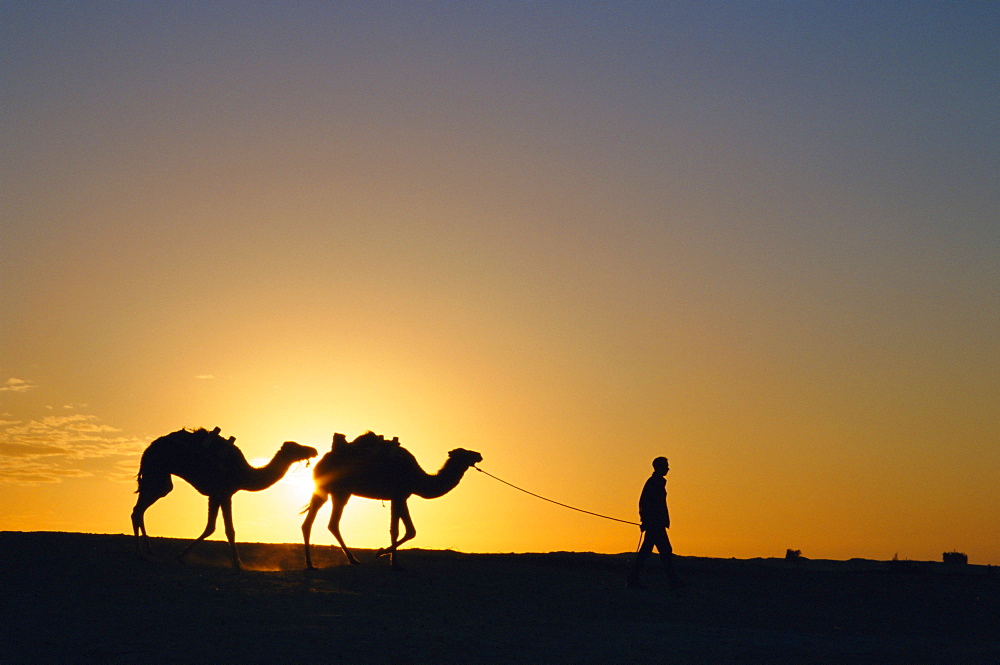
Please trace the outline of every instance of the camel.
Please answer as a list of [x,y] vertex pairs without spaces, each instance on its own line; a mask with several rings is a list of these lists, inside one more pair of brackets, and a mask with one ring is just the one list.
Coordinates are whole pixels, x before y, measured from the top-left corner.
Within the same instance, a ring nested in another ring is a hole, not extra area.
[[[349,443],[343,434],[335,434],[331,451],[322,457],[313,470],[316,488],[309,504],[305,510],[306,516],[302,526],[307,569],[315,569],[310,556],[310,532],[317,513],[328,497],[332,497],[332,511],[329,528],[351,564],[359,564],[358,560],[347,547],[340,531],[339,525],[345,506],[352,495],[390,501],[390,546],[378,551],[377,556],[389,555],[393,569],[402,569],[395,557],[399,546],[415,537],[416,531],[406,502],[412,494],[429,499],[441,497],[456,487],[468,469],[484,459],[479,453],[463,449],[452,449],[447,460],[437,474],[431,475],[423,471],[412,454],[400,445],[397,438],[387,441],[381,436],[369,431]],[[399,537],[399,521],[406,527],[403,537]]]
[[204,532],[181,552],[178,558],[182,561],[192,548],[214,532],[219,510],[221,507],[234,569],[243,567],[237,551],[232,516],[232,497],[239,490],[260,491],[270,487],[283,478],[292,464],[317,456],[319,452],[314,448],[289,441],[284,443],[267,465],[257,468],[251,466],[235,443],[235,437],[223,440],[218,427],[211,432],[201,429],[193,431],[183,429],[159,438],[152,442],[143,453],[137,478],[139,495],[131,516],[139,556],[152,553],[143,518],[145,511],[159,499],[167,495],[174,488],[170,475],[175,475],[187,481],[199,492],[209,498],[208,522]]

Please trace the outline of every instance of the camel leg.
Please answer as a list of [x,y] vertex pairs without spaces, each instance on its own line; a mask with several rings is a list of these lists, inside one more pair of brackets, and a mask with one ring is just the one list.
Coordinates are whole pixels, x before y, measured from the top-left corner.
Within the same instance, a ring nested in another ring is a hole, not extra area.
[[159,480],[147,473],[141,475],[141,486],[138,492],[137,501],[132,511],[131,516],[138,556],[142,559],[144,554],[153,555],[144,523],[144,513],[154,503],[165,496],[171,491],[173,486],[169,474]]
[[416,536],[416,530],[409,512],[408,505],[404,500],[402,504],[399,517],[402,520],[405,530],[403,537],[396,542],[393,549],[398,549],[399,546],[412,539]]
[[350,493],[346,495],[332,495],[332,511],[329,529],[340,545],[344,553],[351,564],[356,565],[360,563],[356,557],[349,551],[341,534],[339,524],[345,507],[350,497]]
[[209,497],[209,502],[208,519],[206,527],[202,534],[194,541],[187,545],[177,557],[183,563],[184,559],[191,550],[199,543],[209,536],[214,532],[220,505],[219,499],[213,497]]
[[238,569],[242,569],[243,565],[238,554],[235,539],[235,532],[232,515],[232,497],[231,495],[223,500],[221,505],[224,523],[225,532],[230,545],[233,568]]
[[135,536],[136,552],[140,559],[147,555],[152,555],[152,551],[144,523],[144,513],[159,497],[153,497],[144,494],[140,494],[136,504],[131,513],[131,519]]
[[376,557],[379,558],[383,556],[388,555],[395,551],[397,544],[399,530],[398,523],[400,519],[397,503],[394,500],[390,502],[390,526],[389,530],[390,536],[390,546],[383,548],[379,548],[376,552]]
[[[391,543],[389,547],[378,551],[378,557],[389,553],[392,567],[398,570],[402,570],[396,559],[396,553],[399,546],[415,537],[416,531],[405,499],[391,502],[391,510],[390,533]],[[399,539],[399,524],[401,520],[405,528],[404,536]]]
[[313,494],[308,507],[306,517],[301,527],[303,536],[305,552],[306,569],[316,569],[312,563],[310,552],[310,539],[311,529],[319,510],[327,500],[326,496],[317,494]]

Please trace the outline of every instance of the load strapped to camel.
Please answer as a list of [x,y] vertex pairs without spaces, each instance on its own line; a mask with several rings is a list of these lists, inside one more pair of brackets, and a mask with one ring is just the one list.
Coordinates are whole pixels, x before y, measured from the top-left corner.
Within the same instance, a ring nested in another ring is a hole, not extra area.
[[348,442],[345,435],[341,433],[334,434],[331,449],[332,455],[338,459],[344,459],[356,457],[381,458],[392,458],[398,455],[401,449],[398,437],[394,437],[390,440],[369,430],[365,433],[357,437],[354,441]]
[[208,457],[222,463],[235,454],[242,455],[235,446],[236,436],[230,436],[227,440],[221,436],[221,427],[216,427],[210,431],[202,428],[189,433],[185,430],[181,431],[189,434],[189,443],[203,450]]

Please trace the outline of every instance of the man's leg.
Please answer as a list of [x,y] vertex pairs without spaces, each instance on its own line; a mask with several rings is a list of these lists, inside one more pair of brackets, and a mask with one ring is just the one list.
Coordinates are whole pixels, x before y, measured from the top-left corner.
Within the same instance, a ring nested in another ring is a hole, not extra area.
[[644,532],[640,547],[629,569],[627,584],[629,587],[642,588],[639,579],[639,573],[647,558],[651,555],[654,544],[653,539],[649,537],[649,532]]
[[666,529],[663,529],[662,535],[657,534],[656,546],[663,566],[667,574],[671,588],[675,589],[681,586],[682,584],[674,566],[672,547],[667,534]]

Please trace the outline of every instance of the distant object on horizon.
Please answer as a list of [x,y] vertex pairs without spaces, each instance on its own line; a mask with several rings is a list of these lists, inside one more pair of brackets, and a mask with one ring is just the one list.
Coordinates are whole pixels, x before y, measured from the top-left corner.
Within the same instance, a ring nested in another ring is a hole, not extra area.
[[964,553],[956,551],[949,552],[944,552],[942,556],[943,562],[947,564],[965,565],[968,564],[968,556]]
[[289,441],[285,442],[266,466],[258,468],[252,467],[235,443],[235,437],[223,439],[217,426],[211,433],[203,428],[193,431],[183,429],[159,438],[152,442],[143,453],[137,478],[139,496],[131,515],[138,556],[152,553],[144,523],[144,513],[152,504],[169,493],[173,487],[171,474],[183,478],[199,492],[209,498],[209,515],[205,531],[184,549],[178,557],[182,561],[191,549],[214,532],[219,510],[221,507],[227,538],[230,544],[233,568],[243,568],[237,551],[232,516],[232,496],[239,490],[260,491],[270,487],[283,478],[292,464],[317,456],[319,452],[314,448]]

